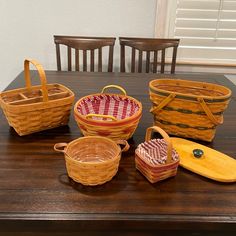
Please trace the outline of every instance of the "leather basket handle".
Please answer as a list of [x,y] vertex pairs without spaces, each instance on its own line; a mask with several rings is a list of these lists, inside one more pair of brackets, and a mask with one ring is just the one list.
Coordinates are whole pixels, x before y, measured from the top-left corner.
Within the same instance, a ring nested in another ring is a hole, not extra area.
[[66,143],[57,143],[54,145],[54,149],[55,151],[65,153],[65,150],[68,144]]
[[29,69],[30,63],[34,65],[36,68],[38,72],[40,78],[42,90],[43,100],[45,102],[49,101],[48,100],[48,93],[46,84],[47,84],[45,72],[43,69],[42,65],[35,60],[29,59],[25,59],[24,64],[24,74],[26,83],[26,87],[28,91],[31,91],[32,87],[30,77],[30,71]]
[[122,151],[120,152],[124,152],[129,150],[130,146],[126,140],[119,140],[115,142],[119,145],[124,145],[124,148],[120,150]]

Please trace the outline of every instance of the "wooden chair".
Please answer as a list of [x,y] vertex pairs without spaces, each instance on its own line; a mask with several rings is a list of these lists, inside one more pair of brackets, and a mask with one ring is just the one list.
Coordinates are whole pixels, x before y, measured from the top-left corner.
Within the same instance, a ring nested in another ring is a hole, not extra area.
[[[108,37],[91,37],[69,36],[62,36],[54,35],[54,41],[56,45],[57,71],[61,71],[62,69],[61,64],[61,60],[60,45],[64,45],[67,46],[67,51],[68,71],[72,71],[73,65],[74,65],[76,71],[80,71],[82,69],[82,71],[88,71],[88,64],[90,64],[90,71],[92,72],[97,71],[102,72],[103,62],[103,48],[107,47],[108,51],[108,57],[106,58],[108,62],[107,64],[107,71],[112,73],[113,67],[113,54],[114,46],[116,38]],[[90,63],[88,63],[88,59],[90,56]],[[80,60],[84,62],[82,64]],[[90,51],[90,54],[87,52]],[[82,68],[80,68],[80,64],[81,66]]]
[[[177,50],[179,43],[179,39],[169,39],[147,38],[137,38],[119,37],[120,45],[120,71],[125,72],[126,59],[125,50],[126,45],[131,48],[131,72],[136,72],[135,67],[137,61],[138,65],[137,72],[139,73],[143,72],[143,54],[146,53],[146,69],[146,73],[152,72],[157,74],[157,68],[159,64],[161,67],[160,72],[164,74],[166,62],[166,48],[172,48],[173,50],[171,64],[171,74],[175,73],[176,60]],[[138,59],[136,62],[135,54],[138,49]],[[161,53],[159,56],[159,51]]]

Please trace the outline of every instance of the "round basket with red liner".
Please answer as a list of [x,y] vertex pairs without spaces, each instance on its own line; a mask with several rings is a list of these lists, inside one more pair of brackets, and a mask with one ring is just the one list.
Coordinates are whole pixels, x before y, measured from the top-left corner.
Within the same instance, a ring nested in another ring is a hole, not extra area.
[[[137,127],[142,114],[142,105],[139,101],[134,98],[127,95],[125,90],[121,87],[117,85],[107,85],[102,89],[101,93],[93,94],[83,97],[77,101],[74,107],[74,116],[77,123],[80,129],[84,136],[92,136],[96,135],[101,136],[105,136],[114,140],[121,140],[119,139],[127,140],[132,137]],[[120,90],[123,94],[108,93],[104,93],[104,91],[109,88],[115,88]]]

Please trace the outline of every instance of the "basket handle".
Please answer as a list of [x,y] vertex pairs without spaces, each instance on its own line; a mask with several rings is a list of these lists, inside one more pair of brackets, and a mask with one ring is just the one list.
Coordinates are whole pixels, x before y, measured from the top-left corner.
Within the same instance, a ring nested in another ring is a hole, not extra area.
[[122,151],[120,152],[124,152],[129,150],[130,146],[126,140],[117,140],[116,143],[118,145],[124,145],[124,148],[120,150]]
[[65,148],[66,148],[68,144],[66,143],[57,143],[54,145],[54,149],[55,151],[65,153]]
[[115,85],[109,85],[105,86],[102,90],[101,93],[104,93],[105,90],[109,88],[116,88],[119,89],[126,97],[127,94],[125,90],[125,88],[124,90],[121,86]]
[[26,89],[27,87],[28,91],[31,91],[32,87],[30,78],[30,74],[29,65],[30,63],[34,65],[36,68],[38,72],[40,78],[42,90],[43,100],[45,102],[49,101],[48,100],[48,93],[46,84],[47,84],[45,72],[43,69],[42,65],[40,64],[35,60],[29,59],[25,59],[24,64],[24,73],[26,84]]
[[151,113],[157,112],[163,108],[164,107],[175,98],[176,94],[171,93],[171,94],[160,102],[157,107],[154,108],[153,106],[150,110]]
[[117,121],[117,120],[114,116],[108,115],[97,114],[89,113],[91,114],[87,114],[86,117],[86,118],[90,119],[89,118],[95,117],[99,117],[103,118],[110,119],[113,121]]
[[153,126],[148,128],[147,127],[145,139],[146,142],[151,140],[152,132],[153,131],[155,131],[161,134],[161,135],[166,142],[167,144],[167,161],[165,162],[170,163],[172,159],[172,149],[173,149],[171,140],[167,133],[164,130],[157,126]]
[[217,120],[215,116],[213,115],[211,111],[208,107],[203,98],[198,98],[198,100],[203,109],[210,120],[216,125],[222,124],[223,122],[223,116],[221,116],[220,120]]

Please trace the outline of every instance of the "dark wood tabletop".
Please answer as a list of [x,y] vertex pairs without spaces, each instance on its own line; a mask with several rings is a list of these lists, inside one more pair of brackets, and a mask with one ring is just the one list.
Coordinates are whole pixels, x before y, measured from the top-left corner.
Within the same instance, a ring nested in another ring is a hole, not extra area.
[[[118,173],[111,181],[100,186],[88,187],[75,182],[68,178],[63,154],[54,151],[53,144],[60,142],[69,142],[81,136],[80,131],[74,119],[72,111],[69,125],[21,137],[9,126],[1,110],[0,115],[0,235],[223,235],[236,235],[236,183],[220,183],[206,178],[179,167],[177,176],[154,184],[149,183],[135,168],[134,159],[134,151],[138,144],[144,141],[144,136],[147,128],[153,124],[153,118],[149,110],[152,104],[149,100],[148,87],[149,81],[162,77],[164,75],[148,74],[63,72],[46,71],[48,83],[61,83],[75,92],[75,101],[86,95],[99,92],[105,85],[112,84],[119,85],[126,89],[127,94],[141,101],[143,105],[143,115],[133,138],[128,141],[131,146],[129,152],[123,153]],[[222,75],[214,74],[180,74],[165,76],[184,79],[211,82],[229,87],[233,93],[230,104],[224,114],[224,124],[217,127],[216,135],[212,143],[200,142],[236,159],[236,86]],[[9,85],[8,89],[24,87],[23,72]],[[33,84],[39,84],[36,71],[31,71]]]

